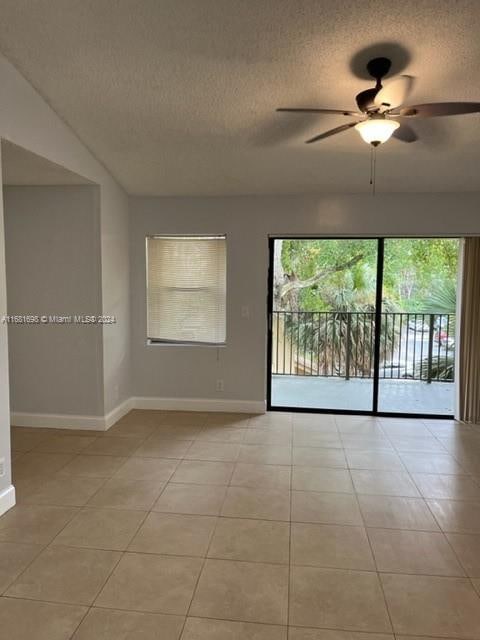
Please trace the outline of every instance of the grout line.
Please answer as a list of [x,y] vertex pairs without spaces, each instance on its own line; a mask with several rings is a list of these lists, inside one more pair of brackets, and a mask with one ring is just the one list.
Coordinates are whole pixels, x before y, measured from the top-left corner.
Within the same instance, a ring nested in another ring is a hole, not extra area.
[[366,523],[357,494],[355,494],[357,504],[361,517],[363,524],[363,526],[367,540],[374,565],[378,583],[380,587],[382,593],[384,604],[389,621],[390,626],[392,633],[395,633],[395,629],[393,623],[392,617],[389,609],[386,595],[384,587],[378,567],[376,558],[367,528]]

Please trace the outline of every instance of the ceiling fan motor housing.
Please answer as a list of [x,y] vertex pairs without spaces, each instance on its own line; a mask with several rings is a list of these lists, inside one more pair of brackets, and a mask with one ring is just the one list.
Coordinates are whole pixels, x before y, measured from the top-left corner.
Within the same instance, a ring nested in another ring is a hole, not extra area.
[[389,71],[391,66],[391,60],[384,57],[371,59],[367,64],[367,70],[372,77],[376,80],[376,85],[374,88],[368,89],[357,94],[356,99],[357,104],[360,110],[365,113],[374,108],[376,109],[376,106],[374,102],[375,97],[382,87],[381,80]]

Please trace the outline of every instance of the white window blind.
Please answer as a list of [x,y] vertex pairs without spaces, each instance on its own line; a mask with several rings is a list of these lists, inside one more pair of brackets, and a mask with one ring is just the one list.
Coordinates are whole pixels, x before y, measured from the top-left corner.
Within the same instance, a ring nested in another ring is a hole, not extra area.
[[156,341],[221,344],[226,342],[226,236],[156,236],[147,238],[147,332],[149,340]]

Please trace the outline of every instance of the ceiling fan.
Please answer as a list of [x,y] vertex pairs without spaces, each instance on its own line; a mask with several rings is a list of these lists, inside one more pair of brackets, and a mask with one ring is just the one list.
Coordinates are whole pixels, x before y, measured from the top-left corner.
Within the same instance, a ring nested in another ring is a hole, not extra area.
[[418,139],[414,130],[407,124],[396,119],[422,118],[457,115],[480,112],[480,102],[455,102],[431,103],[408,106],[402,106],[410,93],[413,86],[413,76],[401,75],[382,86],[382,78],[389,72],[391,65],[391,60],[384,57],[371,59],[366,66],[369,74],[376,80],[375,86],[357,94],[356,101],[359,111],[317,108],[278,108],[277,111],[282,112],[323,114],[334,114],[362,118],[324,132],[306,141],[308,144],[321,140],[352,128],[356,129],[364,141],[375,147],[385,142],[392,136],[404,142],[411,143]]

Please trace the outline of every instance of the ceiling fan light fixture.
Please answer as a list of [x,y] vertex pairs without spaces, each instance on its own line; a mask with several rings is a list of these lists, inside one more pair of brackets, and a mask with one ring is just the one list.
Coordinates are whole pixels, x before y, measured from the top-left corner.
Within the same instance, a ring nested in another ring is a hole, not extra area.
[[397,121],[384,118],[370,118],[356,124],[355,128],[366,143],[376,146],[385,142],[390,138],[393,133],[401,124]]

